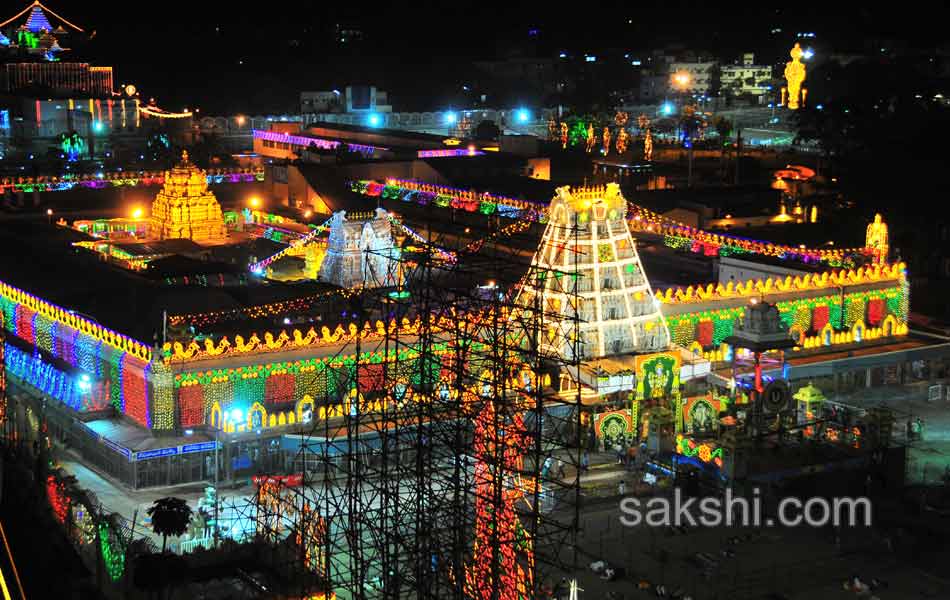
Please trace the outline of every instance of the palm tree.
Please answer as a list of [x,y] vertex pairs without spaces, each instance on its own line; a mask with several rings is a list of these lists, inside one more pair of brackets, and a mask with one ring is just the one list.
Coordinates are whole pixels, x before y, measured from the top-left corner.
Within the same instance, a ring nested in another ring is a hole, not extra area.
[[184,499],[172,497],[156,499],[147,511],[152,520],[152,528],[155,533],[163,536],[162,554],[166,551],[167,536],[180,536],[186,531],[192,516],[192,510]]

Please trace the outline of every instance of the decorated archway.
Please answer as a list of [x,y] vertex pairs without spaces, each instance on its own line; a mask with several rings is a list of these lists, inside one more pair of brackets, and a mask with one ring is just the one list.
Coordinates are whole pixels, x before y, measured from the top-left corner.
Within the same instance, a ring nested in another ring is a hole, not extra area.
[[267,412],[264,406],[260,402],[255,402],[248,411],[247,420],[247,426],[248,430],[254,430],[263,428],[268,423],[267,416]]
[[854,323],[851,329],[852,338],[854,342],[860,342],[863,340],[866,329],[866,325],[864,324],[863,320],[859,320]]
[[830,323],[826,323],[822,329],[820,334],[823,345],[828,346],[832,345],[834,336],[834,330]]
[[896,318],[893,314],[888,314],[884,319],[882,323],[882,327],[883,335],[887,337],[895,335],[897,331],[898,327],[898,322]]
[[209,417],[209,421],[212,427],[218,429],[222,429],[222,411],[219,402],[215,401],[212,405]]
[[295,410],[298,422],[308,422],[312,417],[314,412],[315,406],[314,400],[309,394],[305,394],[298,402],[295,408]]

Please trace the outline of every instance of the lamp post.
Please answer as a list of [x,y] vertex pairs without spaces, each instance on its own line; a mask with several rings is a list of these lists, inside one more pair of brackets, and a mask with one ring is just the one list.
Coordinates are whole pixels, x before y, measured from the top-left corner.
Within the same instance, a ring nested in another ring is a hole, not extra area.
[[50,207],[46,210],[46,214],[48,218],[48,224],[50,224],[51,226],[53,211]]
[[[683,71],[678,71],[671,76],[673,86],[679,93],[681,115],[685,115],[685,96],[691,82],[691,76],[689,72]],[[692,135],[692,126],[684,119],[682,122],[684,126],[684,141],[687,147],[688,155],[688,164],[687,187],[691,189],[692,181],[693,152]]]

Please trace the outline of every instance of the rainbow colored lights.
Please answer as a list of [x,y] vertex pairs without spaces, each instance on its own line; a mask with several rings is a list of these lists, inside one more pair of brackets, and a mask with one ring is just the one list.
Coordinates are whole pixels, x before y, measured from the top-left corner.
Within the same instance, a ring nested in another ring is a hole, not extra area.
[[[8,177],[0,179],[0,192],[21,192],[25,193],[40,192],[67,191],[79,187],[94,189],[102,189],[110,187],[164,185],[164,172],[112,172],[93,175],[82,175],[66,174],[59,176],[45,176],[12,178]],[[264,169],[223,168],[207,170],[207,184],[264,182]]]
[[[725,256],[745,254],[754,254],[777,257],[781,259],[839,267],[853,266],[853,255],[865,253],[865,249],[812,249],[778,244],[722,233],[709,232],[684,225],[628,201],[628,219],[631,230],[664,236],[665,245],[711,256]],[[547,204],[496,196],[486,192],[479,192],[409,180],[390,178],[384,183],[368,180],[350,182],[351,190],[362,195],[400,200],[424,205],[434,205],[490,214],[542,223],[546,222]]]
[[348,143],[320,138],[289,134],[274,131],[256,130],[253,131],[253,138],[273,143],[286,144],[295,148],[306,149],[312,146],[324,150],[337,150],[342,143],[347,150],[365,155],[371,155],[388,150],[388,148],[370,145]]
[[423,158],[452,157],[477,156],[485,155],[485,152],[474,148],[455,148],[451,149],[421,150],[417,151],[417,158]]

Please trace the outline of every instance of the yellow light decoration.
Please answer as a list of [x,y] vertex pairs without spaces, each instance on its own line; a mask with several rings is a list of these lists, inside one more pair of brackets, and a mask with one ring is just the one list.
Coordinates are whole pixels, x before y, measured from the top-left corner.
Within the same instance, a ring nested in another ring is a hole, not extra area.
[[[806,77],[806,72],[805,65],[800,61],[804,53],[797,42],[790,52],[792,60],[787,63],[784,74],[787,84],[787,105],[790,110],[797,110],[801,104],[804,104],[804,99],[807,91],[802,88],[802,84]],[[782,94],[785,95],[785,89]]]
[[625,128],[621,128],[618,132],[616,142],[616,149],[619,154],[623,154],[627,151],[629,140],[629,135]]
[[224,220],[220,205],[212,192],[208,190],[207,174],[190,162],[187,151],[183,151],[181,162],[174,168],[166,172],[164,185],[152,204],[151,216],[149,224],[150,235],[158,239],[189,239],[197,241],[209,241],[225,239],[226,233]]
[[715,300],[723,298],[756,297],[766,294],[829,288],[895,280],[903,281],[906,267],[905,263],[896,263],[889,265],[878,263],[866,268],[862,267],[857,269],[811,273],[804,276],[750,280],[734,285],[730,281],[725,287],[721,284],[702,286],[661,290],[657,290],[656,297],[660,302],[667,304],[677,304]]
[[602,137],[603,141],[603,147],[602,151],[604,155],[609,154],[610,149],[611,137],[612,137],[609,129],[606,125],[603,129]]
[[146,106],[138,106],[138,113],[144,115],[151,117],[174,119],[192,118],[193,113],[189,111],[185,111],[176,113],[165,111],[155,106],[148,105]]
[[882,219],[881,215],[877,213],[874,218],[874,221],[867,226],[865,247],[874,255],[876,262],[886,262],[888,255],[889,248],[888,231],[888,226]]
[[[263,340],[254,332],[246,341],[242,335],[235,336],[233,344],[227,337],[220,338],[217,343],[205,337],[203,345],[194,340],[186,345],[181,342],[165,343],[164,350],[166,361],[177,362],[197,360],[237,354],[249,354],[282,351],[293,349],[343,344],[355,341],[358,337],[364,340],[381,339],[386,336],[387,326],[381,321],[376,321],[372,327],[367,321],[360,330],[356,324],[351,323],[345,328],[340,324],[331,332],[329,327],[323,326],[319,333],[312,327],[305,334],[296,328],[290,336],[283,330],[276,336],[270,332],[265,332]],[[390,336],[398,330],[403,335],[417,334],[422,324],[420,317],[411,322],[405,318],[397,325],[395,319],[389,323]],[[463,315],[456,315],[452,318],[443,315],[436,324],[432,331],[452,330]],[[478,319],[481,315],[467,315],[468,318]]]

